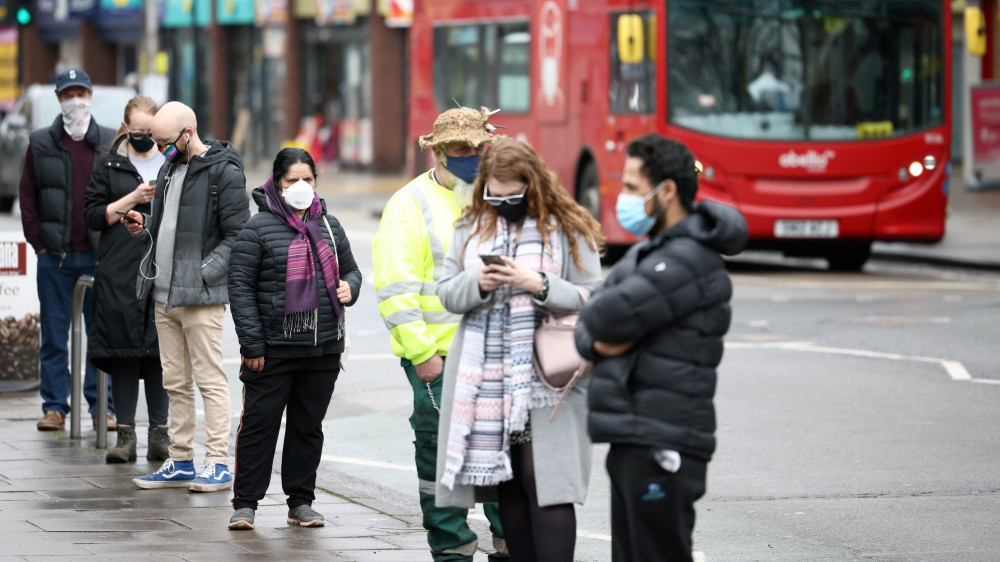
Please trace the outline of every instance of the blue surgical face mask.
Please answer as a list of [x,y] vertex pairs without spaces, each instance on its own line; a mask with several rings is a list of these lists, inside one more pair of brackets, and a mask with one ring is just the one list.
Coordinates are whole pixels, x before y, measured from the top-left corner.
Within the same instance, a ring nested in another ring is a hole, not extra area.
[[460,179],[468,183],[474,183],[478,172],[478,168],[481,160],[481,156],[477,154],[460,157],[446,155],[446,169],[451,173]]
[[657,217],[648,216],[645,211],[645,205],[648,200],[654,197],[665,184],[664,180],[652,192],[645,197],[631,194],[620,193],[616,203],[616,213],[617,219],[623,228],[637,237],[645,236],[656,223]]

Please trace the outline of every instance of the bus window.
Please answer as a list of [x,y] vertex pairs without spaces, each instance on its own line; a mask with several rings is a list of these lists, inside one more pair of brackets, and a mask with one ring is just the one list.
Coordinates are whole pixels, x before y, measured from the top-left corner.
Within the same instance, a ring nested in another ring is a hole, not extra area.
[[530,108],[530,35],[528,22],[498,24],[443,26],[434,29],[434,78],[435,98],[439,109],[443,110],[460,105],[470,107],[502,108],[505,112],[520,113],[528,112]]
[[435,29],[435,44],[434,75],[435,89],[438,106],[443,109],[455,107],[456,100],[461,105],[476,106],[480,99],[479,86],[482,82],[482,73],[483,65],[480,26],[464,26],[440,27]]
[[766,140],[803,140],[846,141],[908,134],[944,123],[943,44],[940,0],[916,0],[893,2],[838,1],[809,3],[787,0],[735,0],[717,3],[698,0],[672,0],[668,6],[667,52],[668,84],[668,115],[672,124],[701,132],[726,137]]
[[610,60],[610,78],[609,97],[611,113],[655,113],[655,87],[656,83],[655,52],[655,43],[652,50],[647,47],[655,40],[655,15],[652,11],[641,13],[620,13],[611,15]]
[[530,111],[530,66],[529,62],[530,52],[530,35],[529,28],[527,23],[499,25],[498,106],[506,112],[523,113]]

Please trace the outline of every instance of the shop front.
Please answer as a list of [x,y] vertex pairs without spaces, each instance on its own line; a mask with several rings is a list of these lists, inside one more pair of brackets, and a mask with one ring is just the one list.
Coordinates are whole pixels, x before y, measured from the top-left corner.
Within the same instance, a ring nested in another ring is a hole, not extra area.
[[206,31],[211,22],[211,0],[167,0],[163,3],[161,38],[162,50],[167,54],[168,66],[169,99],[181,102],[193,109],[198,120],[200,135],[206,138],[212,138],[210,117],[211,113],[209,89],[211,84],[210,43]]

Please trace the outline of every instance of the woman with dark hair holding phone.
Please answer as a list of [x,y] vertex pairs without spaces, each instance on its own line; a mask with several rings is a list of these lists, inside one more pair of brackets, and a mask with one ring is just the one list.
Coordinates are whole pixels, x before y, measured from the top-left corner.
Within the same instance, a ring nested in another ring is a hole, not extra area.
[[273,176],[251,194],[260,211],[246,223],[232,249],[228,284],[231,307],[243,358],[240,379],[244,385],[243,411],[237,436],[233,508],[229,529],[253,529],[256,506],[267,492],[283,411],[286,419],[281,468],[282,488],[287,497],[289,524],[311,527],[324,525],[324,517],[311,508],[323,442],[322,424],[338,377],[346,338],[344,308],[356,302],[363,281],[345,232],[337,218],[326,213],[326,203],[315,193],[316,165],[308,152],[297,147],[280,150],[273,164]]
[[95,366],[109,374],[117,417],[117,444],[106,453],[106,463],[134,462],[136,458],[135,418],[138,400],[139,380],[143,378],[149,421],[147,460],[167,460],[170,441],[167,424],[168,399],[162,384],[162,375],[152,297],[137,301],[135,281],[144,248],[126,231],[121,214],[133,210],[149,214],[156,176],[165,159],[156,148],[151,135],[152,120],[158,108],[151,98],[138,94],[125,105],[124,119],[109,153],[100,156],[94,167],[86,194],[85,219],[89,229],[101,232],[94,284],[93,321],[88,340],[88,357]]
[[580,311],[585,297],[602,283],[599,251],[605,240],[599,223],[573,200],[528,143],[510,139],[496,141],[484,152],[475,184],[473,202],[458,219],[436,294],[449,312],[463,315],[445,367],[438,441],[437,504],[470,508],[476,502],[499,501],[501,521],[512,561],[572,562],[576,536],[575,503],[583,504],[589,481],[591,444],[586,430],[587,408],[585,381],[572,386],[554,419],[550,419],[561,395],[542,384],[532,363],[534,331],[549,312]]

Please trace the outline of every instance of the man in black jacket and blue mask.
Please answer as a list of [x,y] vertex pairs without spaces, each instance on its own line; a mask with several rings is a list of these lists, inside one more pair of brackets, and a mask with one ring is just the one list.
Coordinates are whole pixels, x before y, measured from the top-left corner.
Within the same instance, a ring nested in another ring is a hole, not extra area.
[[697,173],[693,157],[684,145],[652,133],[629,143],[621,193],[616,208],[619,223],[634,235],[650,237],[634,245],[612,270],[603,289],[584,306],[576,330],[576,344],[582,356],[595,362],[590,389],[589,430],[593,441],[612,443],[606,462],[611,481],[613,558],[616,562],[691,560],[691,537],[695,521],[694,502],[705,493],[707,466],[715,449],[715,417],[713,401],[724,336],[730,326],[732,286],[721,255],[733,255],[741,251],[747,242],[747,225],[740,213],[731,207],[711,202],[693,203],[697,188]]

